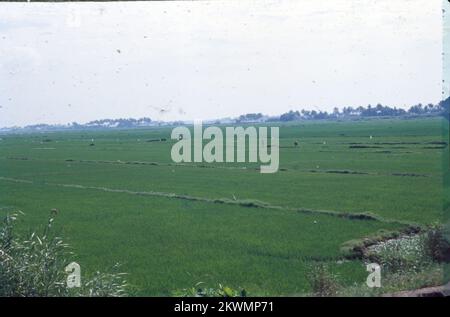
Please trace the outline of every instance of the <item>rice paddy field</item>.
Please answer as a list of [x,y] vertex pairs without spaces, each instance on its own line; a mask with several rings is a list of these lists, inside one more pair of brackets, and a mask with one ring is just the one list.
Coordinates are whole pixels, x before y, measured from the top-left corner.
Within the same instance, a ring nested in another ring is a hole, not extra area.
[[160,296],[170,295],[173,291],[193,286],[200,281],[211,286],[221,283],[237,288],[245,288],[250,295],[294,295],[309,292],[306,276],[309,267],[325,262],[337,273],[344,284],[363,283],[367,276],[364,263],[359,259],[346,257],[342,249],[346,242],[376,235],[381,231],[401,230],[410,224],[424,225],[443,222],[444,158],[448,153],[448,122],[440,118],[386,119],[350,121],[319,121],[276,124],[280,126],[280,171],[273,174],[260,174],[259,163],[173,163],[169,154],[175,141],[170,140],[171,127],[159,127],[129,130],[92,130],[0,135],[0,215],[19,210],[26,214],[19,221],[23,230],[45,224],[51,209],[59,209],[54,226],[72,247],[83,274],[110,268],[117,262],[122,264],[122,271],[127,272],[133,295]]

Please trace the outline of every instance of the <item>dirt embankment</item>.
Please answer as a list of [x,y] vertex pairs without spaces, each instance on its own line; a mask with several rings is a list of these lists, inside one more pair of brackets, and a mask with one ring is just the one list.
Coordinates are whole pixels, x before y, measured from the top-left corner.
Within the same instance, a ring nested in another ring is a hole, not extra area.
[[434,287],[429,287],[415,290],[392,293],[383,295],[383,297],[449,297],[450,295],[450,282],[446,284],[446,285]]

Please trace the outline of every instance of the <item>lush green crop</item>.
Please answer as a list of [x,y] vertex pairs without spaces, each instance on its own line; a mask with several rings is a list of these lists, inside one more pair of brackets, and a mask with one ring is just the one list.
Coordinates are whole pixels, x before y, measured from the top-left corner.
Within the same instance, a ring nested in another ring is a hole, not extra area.
[[[259,174],[258,164],[240,163],[208,164],[204,163],[174,164],[170,158],[171,141],[169,128],[3,135],[0,142],[0,216],[10,210],[21,210],[28,215],[21,220],[23,230],[42,222],[53,208],[60,210],[55,223],[74,248],[83,270],[93,271],[117,262],[121,262],[136,295],[166,295],[202,281],[213,286],[219,283],[236,288],[245,288],[249,294],[275,295],[304,293],[309,290],[306,268],[317,262],[329,264],[343,283],[363,282],[367,276],[363,263],[358,260],[344,260],[340,247],[344,242],[376,234],[378,230],[400,230],[407,221],[422,224],[442,222],[443,172],[443,155],[448,149],[448,136],[442,133],[442,120],[437,118],[411,120],[391,119],[348,122],[320,122],[294,123],[280,126],[280,172],[273,174]],[[377,220],[357,219],[345,215],[370,212]]]

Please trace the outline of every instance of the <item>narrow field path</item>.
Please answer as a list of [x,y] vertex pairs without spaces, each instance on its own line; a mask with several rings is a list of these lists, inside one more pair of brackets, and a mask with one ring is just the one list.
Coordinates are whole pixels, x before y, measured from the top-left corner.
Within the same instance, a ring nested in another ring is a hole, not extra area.
[[[173,163],[150,161],[139,161],[107,160],[66,159],[65,160],[59,159],[41,159],[25,157],[0,157],[0,159],[6,160],[27,161],[42,161],[76,163],[99,164],[121,165],[123,166],[130,165],[153,166],[184,167],[190,168],[211,169],[234,170],[252,172],[260,172],[260,168],[253,166],[226,166],[214,164]],[[383,173],[370,171],[363,171],[343,169],[301,169],[280,167],[279,172],[298,172],[303,173],[326,174],[356,175],[367,176],[379,176],[402,177],[411,177],[415,178],[420,177],[439,177],[439,175],[433,174],[428,174],[404,171],[398,172]]]
[[265,202],[257,200],[220,198],[215,199],[211,198],[178,194],[174,193],[155,191],[134,191],[126,189],[111,188],[95,186],[87,186],[79,184],[70,184],[41,182],[37,183],[30,180],[12,178],[0,176],[0,180],[18,183],[34,184],[86,190],[92,190],[115,193],[120,193],[132,195],[163,197],[167,198],[209,203],[235,205],[250,208],[257,208],[288,211],[309,214],[319,214],[337,217],[351,220],[372,221],[377,221],[385,223],[396,224],[410,226],[411,223],[394,219],[383,218],[375,214],[363,213],[353,213],[330,210],[321,210],[305,208],[297,208],[275,205]]

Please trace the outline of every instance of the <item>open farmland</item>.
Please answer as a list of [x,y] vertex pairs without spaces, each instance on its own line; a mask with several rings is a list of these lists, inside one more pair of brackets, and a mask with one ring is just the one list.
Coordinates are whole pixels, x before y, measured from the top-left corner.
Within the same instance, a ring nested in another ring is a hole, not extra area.
[[171,129],[167,127],[127,130],[105,130],[3,135],[0,142],[0,214],[21,209],[26,215],[20,221],[24,230],[44,222],[53,208],[60,210],[55,225],[68,239],[84,272],[110,267],[116,262],[123,264],[122,270],[129,273],[128,279],[135,295],[168,295],[173,291],[204,282],[212,286],[218,283],[244,288],[252,295],[280,295],[301,294],[310,290],[305,274],[310,266],[320,262],[328,263],[346,284],[361,283],[366,280],[365,264],[356,258],[347,259],[341,248],[345,242],[375,235],[381,230],[402,230],[409,224],[424,225],[443,221],[443,156],[448,150],[447,122],[440,118],[386,119],[337,122],[333,121],[298,122],[280,125],[280,172],[273,174],[260,174],[258,164],[242,163],[190,163],[178,164],[171,162],[170,151],[174,141],[170,140]]

